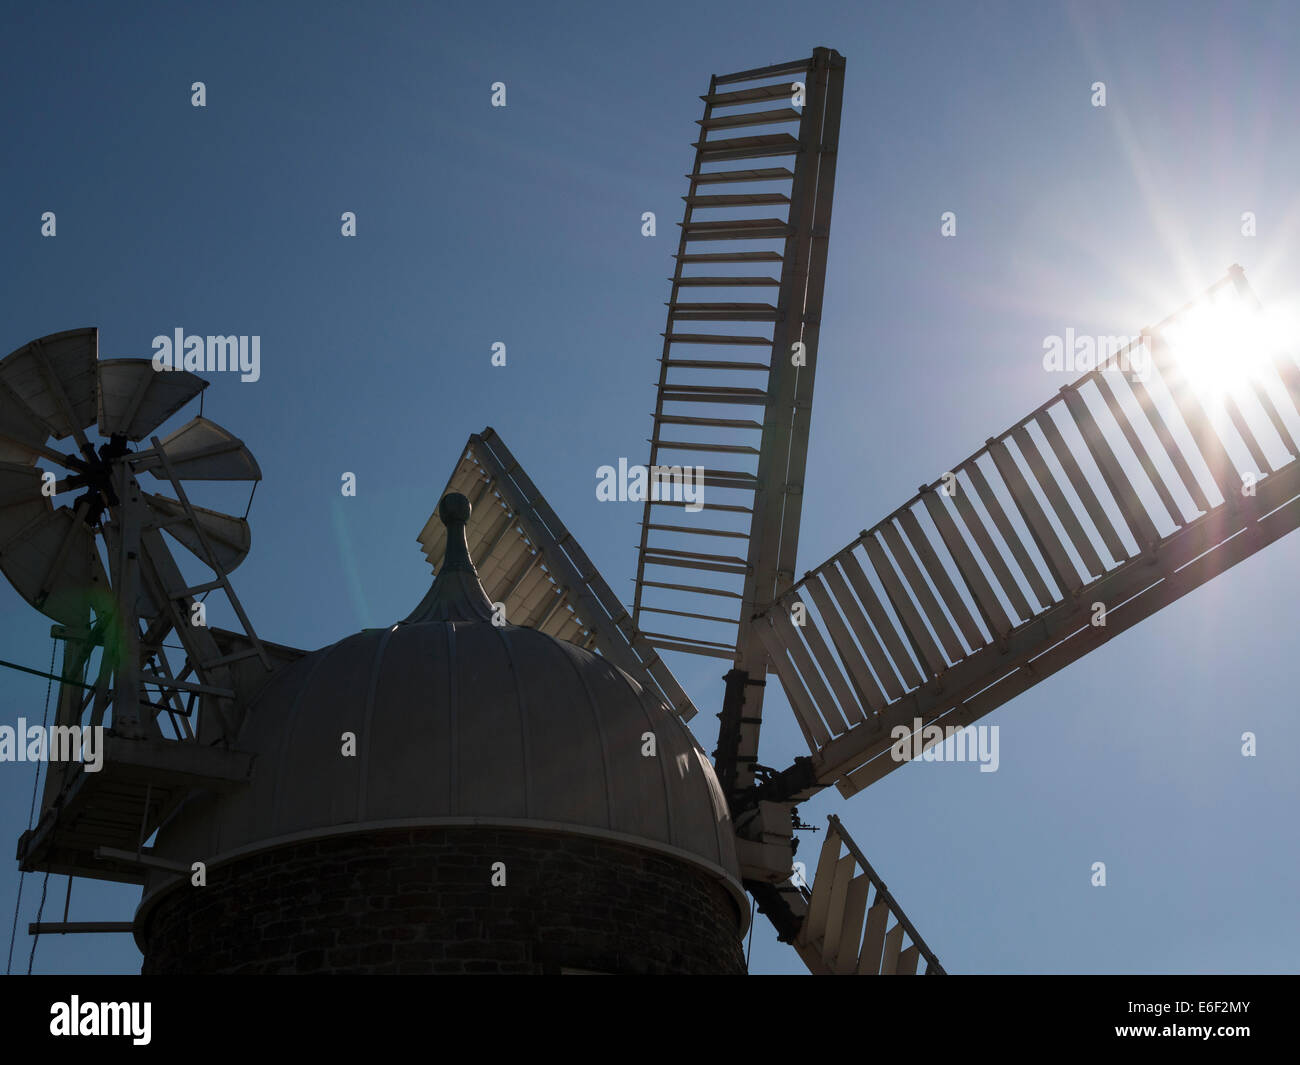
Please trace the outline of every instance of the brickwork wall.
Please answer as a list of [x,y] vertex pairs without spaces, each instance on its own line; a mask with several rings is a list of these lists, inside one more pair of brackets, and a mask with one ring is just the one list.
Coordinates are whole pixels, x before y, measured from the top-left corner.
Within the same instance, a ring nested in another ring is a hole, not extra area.
[[[563,967],[618,973],[744,973],[735,901],[721,885],[687,865],[630,846],[576,836],[487,827],[451,827],[393,831],[307,842],[251,856],[209,871],[207,887],[184,886],[172,892],[148,915],[143,933],[145,974],[372,973],[556,973]],[[493,862],[506,864],[506,886],[491,887]]]

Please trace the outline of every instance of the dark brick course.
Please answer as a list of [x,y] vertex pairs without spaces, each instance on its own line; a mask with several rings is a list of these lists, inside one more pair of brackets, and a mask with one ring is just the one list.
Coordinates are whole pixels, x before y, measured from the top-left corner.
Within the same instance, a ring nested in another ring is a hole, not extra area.
[[[400,830],[311,841],[257,854],[209,870],[207,887],[179,886],[145,917],[143,974],[370,973],[557,973],[561,967],[632,974],[736,974],[744,971],[736,905],[723,886],[687,864],[627,845],[548,832],[476,826]],[[506,863],[507,886],[490,886],[492,863]]]

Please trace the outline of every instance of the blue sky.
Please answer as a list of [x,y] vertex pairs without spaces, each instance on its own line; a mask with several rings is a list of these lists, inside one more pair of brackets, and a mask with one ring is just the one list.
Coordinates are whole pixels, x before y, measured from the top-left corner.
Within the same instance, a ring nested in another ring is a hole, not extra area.
[[[226,4],[203,11],[175,5],[6,4],[0,46],[1,352],[53,331],[97,324],[102,356],[149,355],[152,337],[176,329],[262,336],[261,380],[213,382],[205,412],[249,442],[265,474],[251,514],[255,547],[233,581],[261,636],[308,649],[405,616],[426,591],[429,572],[415,540],[470,433],[496,427],[618,594],[631,598],[640,505],[595,500],[598,466],[645,461],[675,229],[708,76],[798,58],[825,44],[847,57],[841,141],[799,567],[817,564],[1060,387],[1041,367],[1043,337],[1065,331],[1126,335],[1161,318],[1239,262],[1266,304],[1292,299],[1300,276],[1300,144],[1294,136],[1300,20],[1286,4],[684,4],[654,5]],[[800,809],[807,822],[838,813],[949,972],[1294,972],[1300,871],[1293,756],[1300,746],[1293,664],[1300,537],[1289,536],[988,717],[1002,729],[999,772],[958,764],[908,765],[847,803],[832,790]],[[42,938],[35,972],[137,972],[140,958],[128,937]],[[0,587],[0,657],[46,669],[49,626],[5,584]],[[707,751],[725,664],[677,656],[671,663],[703,712],[696,734]],[[0,834],[10,847],[26,825],[31,766],[0,764]],[[77,882],[72,919],[127,920],[137,891]],[[0,681],[0,722],[40,716],[45,682],[6,671]],[[770,698],[762,761],[780,767],[805,750],[782,700]],[[753,971],[799,972],[802,964],[758,921]],[[0,880],[0,913],[13,914],[14,863]],[[40,878],[27,878],[20,927],[33,918]],[[65,881],[52,877],[46,916],[59,918]],[[939,237],[940,213],[957,212],[958,237]],[[358,237],[339,236],[340,212],[357,212]],[[1240,757],[1242,731],[1259,735],[1259,757]],[[58,237],[40,237],[41,212],[57,212]],[[342,472],[357,473],[357,498],[340,498]],[[1107,83],[1107,108],[1089,106],[1092,82]],[[1090,887],[1090,866],[1105,860],[1109,886]],[[492,82],[507,83],[508,107],[490,107]],[[641,237],[642,212],[658,213],[658,237]],[[200,498],[242,512],[245,494]],[[193,81],[206,82],[207,108],[189,106]],[[507,343],[507,367],[490,366],[492,342]],[[1242,212],[1256,212],[1258,236],[1241,236]],[[20,934],[14,961],[24,969],[29,938]]]

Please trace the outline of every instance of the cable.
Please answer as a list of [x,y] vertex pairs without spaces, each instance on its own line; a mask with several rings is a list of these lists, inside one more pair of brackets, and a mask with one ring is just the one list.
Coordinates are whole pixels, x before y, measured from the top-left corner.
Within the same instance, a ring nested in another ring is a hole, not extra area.
[[[43,880],[42,893],[38,909],[36,924],[39,925],[43,916],[43,912],[50,873],[47,868]],[[33,937],[27,970],[27,975],[31,976],[38,941],[40,934],[39,928]]]
[[749,968],[756,911],[756,898],[751,901],[751,923],[748,937],[745,962],[747,972]]

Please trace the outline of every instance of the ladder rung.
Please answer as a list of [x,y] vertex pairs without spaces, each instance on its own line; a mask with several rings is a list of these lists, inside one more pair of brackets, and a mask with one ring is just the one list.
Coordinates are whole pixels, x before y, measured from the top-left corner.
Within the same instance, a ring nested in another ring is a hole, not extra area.
[[[746,445],[699,443],[671,441],[661,441],[657,442],[658,449],[665,449],[710,452],[719,452],[756,455],[760,454],[759,449]],[[653,445],[656,441],[650,440]]]
[[663,650],[676,651],[728,660],[734,659],[735,654],[734,648],[725,651],[671,640],[647,639],[650,646]]
[[[715,512],[728,512],[748,514],[752,514],[752,508],[736,504],[726,504],[706,503],[697,511],[692,513]],[[673,506],[683,508],[687,505],[685,501],[661,500],[651,500],[650,505],[655,506]]]
[[682,526],[651,523],[639,523],[644,524],[646,528],[655,530],[716,537],[724,537],[747,540],[750,533],[731,530],[721,530],[703,527]]
[[792,98],[794,93],[794,82],[780,82],[775,84],[764,85],[728,92],[703,95],[699,98],[714,107],[727,107],[760,100],[766,100],[782,98]]
[[727,252],[678,254],[674,255],[678,262],[684,264],[761,262],[782,262],[782,254],[774,251],[731,251]]
[[777,309],[774,305],[756,302],[671,302],[664,305],[669,307],[671,313],[676,314],[682,312],[737,312],[768,313],[775,314]]
[[749,567],[672,558],[655,555],[652,548],[647,548],[642,560],[645,565],[655,565],[694,570],[727,575],[748,575]]
[[765,399],[767,394],[765,390],[756,388],[729,386],[714,386],[679,384],[667,384],[664,388],[677,392],[701,395],[736,396]]
[[704,647],[711,647],[726,651],[730,654],[734,654],[734,646],[714,641],[676,635],[647,632],[641,634],[653,642],[655,640],[672,640]]
[[669,366],[685,369],[709,369],[739,371],[769,371],[770,367],[766,363],[739,362],[720,360],[659,359]]
[[711,595],[717,597],[734,599],[738,600],[742,599],[742,594],[719,589],[680,585],[644,580],[642,584],[647,587],[654,587],[669,590],[685,591],[690,593]]
[[703,486],[730,489],[741,491],[755,491],[757,486],[757,479],[747,474],[748,480],[742,480],[737,476],[730,476],[715,474],[706,471],[703,477]]
[[774,110],[741,112],[696,120],[703,130],[726,129],[757,125],[763,125],[801,121],[802,114],[791,106]]
[[751,486],[757,483],[756,475],[743,471],[737,471],[710,469],[706,468],[704,473],[705,483],[709,483],[709,478],[715,478],[747,483]]
[[791,170],[781,167],[705,172],[685,175],[695,185],[716,184],[727,184],[754,181],[768,181],[791,180],[794,174]]
[[655,415],[655,422],[663,424],[670,424],[691,425],[718,428],[736,428],[762,430],[762,424],[751,420],[746,420],[694,417],[679,415],[661,415]]
[[719,76],[714,79],[714,85],[720,85],[805,72],[809,70],[811,62],[811,58],[805,58],[800,60]]
[[658,556],[719,562],[745,568],[749,565],[744,559],[737,556],[732,556],[686,551],[675,549],[648,547],[647,552],[653,552]]
[[753,194],[717,195],[699,195],[682,197],[690,208],[706,209],[749,206],[782,205],[791,203],[789,197],[778,193],[757,193]]
[[731,277],[714,276],[670,278],[678,287],[779,287],[779,279],[763,276]]
[[701,386],[665,385],[660,395],[664,402],[695,402],[758,405],[762,406],[766,405],[767,393],[760,389],[726,389]]
[[800,140],[787,133],[711,140],[703,140],[691,143],[705,161],[765,157],[798,154],[801,150]]
[[761,337],[712,334],[697,334],[667,333],[662,334],[669,343],[680,343],[703,344],[757,346],[771,348],[773,340]]
[[643,605],[640,609],[642,613],[652,613],[682,617],[733,625],[738,623],[736,619],[710,615],[652,607]]
[[682,228],[688,239],[706,239],[705,234],[721,234],[744,233],[745,237],[727,237],[714,236],[713,239],[760,239],[754,235],[780,231],[780,235],[785,235],[791,229],[786,221],[776,218],[754,218],[742,219],[695,221],[678,223]]
[[755,322],[776,321],[778,314],[777,308],[769,304],[757,303],[692,303],[669,303],[669,318],[673,320],[698,321],[750,321]]
[[664,402],[687,403],[710,403],[757,406],[766,406],[766,396],[723,395],[711,392],[705,393],[686,393],[675,390],[673,386],[666,386],[661,392],[661,397]]

